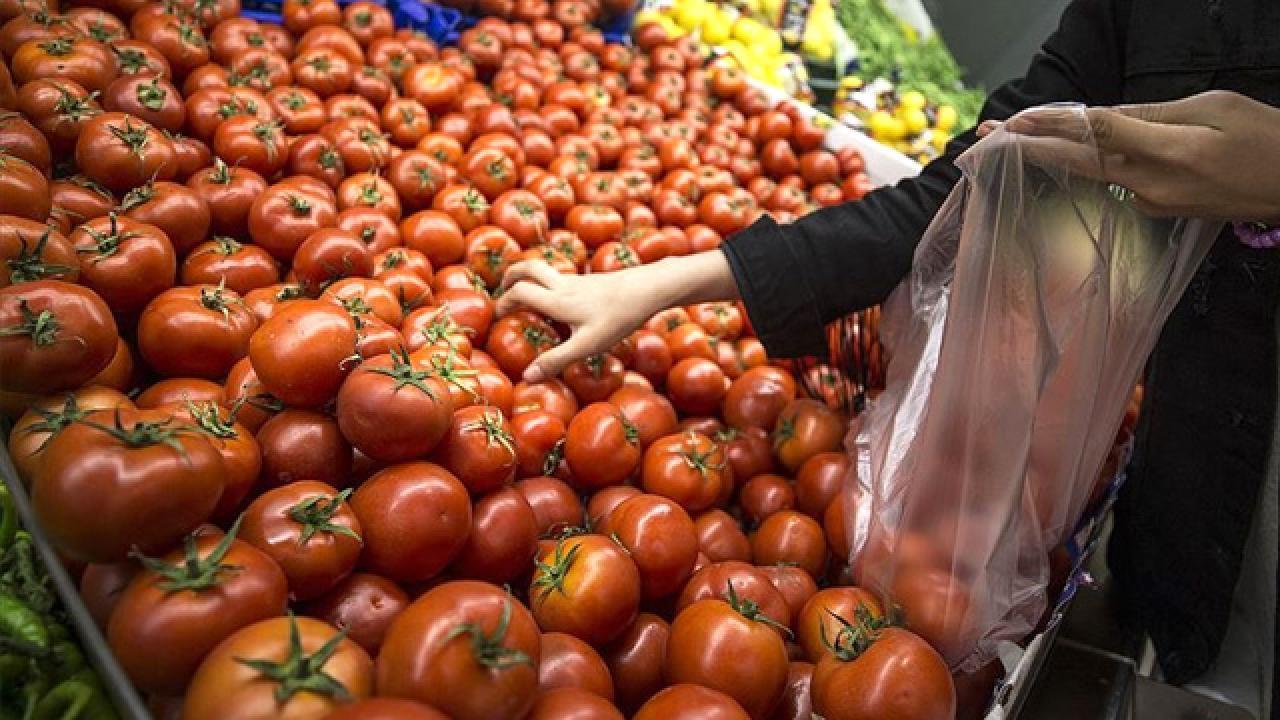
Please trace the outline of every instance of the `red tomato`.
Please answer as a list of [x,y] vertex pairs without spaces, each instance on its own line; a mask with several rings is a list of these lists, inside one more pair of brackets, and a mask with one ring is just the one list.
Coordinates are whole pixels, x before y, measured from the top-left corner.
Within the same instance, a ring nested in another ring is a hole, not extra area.
[[110,364],[118,346],[117,326],[106,303],[90,289],[58,280],[37,280],[0,288],[0,363],[0,389],[17,392],[45,394],[74,389],[92,378]]
[[458,576],[483,580],[497,584],[510,582],[527,569],[536,551],[539,534],[533,510],[520,492],[513,488],[507,487],[481,497],[474,505],[472,527],[465,546],[453,564],[453,570]]
[[337,422],[328,415],[314,411],[289,408],[275,414],[260,427],[256,436],[262,450],[262,481],[272,488],[303,479],[312,479],[336,486],[344,486],[351,483],[352,449],[340,432]]
[[235,526],[228,534],[206,533],[196,537],[184,547],[147,563],[124,590],[108,623],[107,636],[111,649],[135,685],[144,691],[162,694],[180,694],[207,654],[228,636],[249,625],[281,614],[288,601],[285,575],[271,557],[244,541],[235,538]]
[[452,421],[436,454],[440,462],[455,474],[468,490],[476,494],[482,494],[496,490],[513,478],[517,462],[514,442],[507,421],[499,409],[482,406],[462,407],[454,412]]
[[177,267],[175,250],[164,232],[157,227],[128,218],[111,215],[106,218],[97,218],[80,225],[69,238],[79,254],[80,264],[80,282],[96,292],[114,312],[127,314],[139,311],[156,296],[174,285]]
[[714,689],[697,684],[674,684],[659,692],[646,702],[633,717],[633,720],[747,720],[751,717],[733,697]]
[[540,640],[538,628],[528,610],[500,588],[471,580],[442,584],[423,595],[394,621],[377,659],[377,685],[381,694],[410,698],[435,706],[458,720],[520,720],[532,707],[537,693]]
[[651,601],[678,593],[692,573],[698,550],[698,539],[693,521],[684,509],[670,500],[656,495],[642,494],[625,500],[612,510],[597,528],[600,533],[612,537],[627,550],[639,570],[644,598]]
[[250,337],[257,328],[257,321],[235,292],[216,285],[173,287],[152,300],[143,311],[138,323],[138,351],[153,369],[165,376],[194,376],[219,379],[224,377],[233,365],[248,354]]
[[265,553],[278,563],[287,578],[290,595],[298,602],[315,598],[330,590],[354,569],[361,550],[360,525],[346,501],[351,491],[337,492],[332,486],[312,481],[300,481],[268,491],[254,500],[244,511],[241,539]]
[[666,435],[674,433],[677,428],[677,415],[670,403],[664,396],[646,389],[624,385],[610,395],[608,401],[619,408],[623,414],[635,426],[639,443],[642,450],[648,448],[653,442]]
[[262,449],[250,429],[234,419],[228,402],[211,399],[200,401],[189,397],[181,401],[176,414],[206,436],[222,456],[224,469],[224,489],[212,516],[219,522],[235,517],[240,509],[241,503],[258,482],[262,466]]
[[563,444],[566,433],[566,426],[560,418],[549,412],[539,409],[533,409],[515,414],[511,419],[511,431],[516,450],[520,476],[527,478],[555,474],[560,470],[563,459]]
[[882,618],[883,614],[880,603],[872,593],[858,587],[833,587],[818,591],[801,608],[795,622],[796,640],[804,650],[811,663],[817,663],[834,652],[828,644],[836,639],[842,627],[840,617],[853,622],[865,614],[868,619]]
[[726,489],[726,483],[732,485],[732,476],[728,473],[723,448],[702,433],[691,432],[668,435],[658,439],[645,451],[642,478],[644,490],[672,499],[689,512],[697,512],[715,505]]
[[296,720],[304,718],[323,718],[346,703],[370,696],[373,685],[373,662],[361,647],[324,622],[304,617],[275,617],[243,628],[214,649],[200,666],[187,691],[182,715],[189,720],[244,720],[269,717]]
[[786,478],[772,474],[762,474],[751,477],[740,489],[739,500],[744,520],[749,524],[757,524],[776,513],[793,508],[795,502],[794,491]]
[[408,700],[380,697],[366,699],[339,707],[335,712],[325,716],[325,720],[449,720],[446,715],[426,705]]
[[320,619],[346,632],[348,637],[371,654],[376,654],[381,647],[391,622],[409,605],[409,598],[399,585],[379,575],[357,572],[348,575],[327,593],[306,604],[303,609],[306,615]]
[[836,452],[824,452],[813,455],[802,464],[796,477],[794,485],[797,509],[815,518],[821,518],[832,501],[843,488],[850,471],[852,462],[846,453]]
[[392,466],[376,474],[357,489],[350,502],[364,532],[365,545],[362,560],[363,565],[389,578],[405,582],[416,582],[431,579],[453,561],[465,546],[472,522],[472,508],[466,489],[448,470],[430,463],[416,462]]
[[583,409],[568,424],[564,453],[575,483],[581,489],[596,490],[621,483],[633,474],[640,464],[641,454],[637,430],[616,406],[608,403],[595,403]]
[[[868,632],[866,628],[876,624],[845,618],[846,625],[832,641],[836,651],[816,664],[811,683],[811,693],[814,712],[832,720],[867,720],[894,716],[938,720],[955,718],[956,692],[950,673],[942,659],[924,640],[908,631],[894,627],[886,627]],[[885,672],[891,666],[894,672]]]
[[775,452],[780,462],[792,473],[811,457],[819,453],[838,450],[847,430],[847,423],[839,414],[822,403],[808,398],[802,398],[790,402],[778,416],[772,435]]
[[821,577],[827,563],[827,544],[822,525],[807,515],[791,510],[782,510],[766,518],[752,537],[752,551],[755,562],[764,566],[782,563],[794,564],[812,575],[815,579]]
[[533,616],[544,631],[566,632],[594,645],[601,645],[614,639],[636,618],[641,597],[641,578],[635,563],[622,548],[609,538],[602,535],[589,534],[571,537],[558,542],[538,559],[529,592]]
[[573,635],[557,632],[546,632],[541,637],[541,658],[539,670],[539,688],[544,693],[562,688],[572,688],[591,693],[610,702],[614,697],[613,681],[608,667],[593,647]]
[[373,459],[388,462],[408,461],[431,452],[444,437],[452,417],[453,405],[448,387],[442,379],[414,366],[407,355],[394,353],[365,361],[344,381],[337,395],[337,417],[344,436],[359,450]]
[[576,493],[564,481],[551,477],[530,477],[516,483],[515,488],[524,496],[534,513],[536,526],[540,537],[552,537],[558,535],[567,528],[579,526],[584,520],[584,508]]
[[44,449],[40,472],[32,485],[32,501],[37,517],[53,542],[67,556],[98,562],[119,561],[134,548],[152,553],[166,549],[211,516],[224,487],[224,470],[220,454],[201,434],[180,432],[168,415],[155,411],[120,410],[112,412],[98,411],[63,429]]
[[287,404],[308,407],[317,407],[325,404],[336,395],[350,368],[356,345],[357,331],[349,314],[342,308],[324,301],[298,300],[282,307],[255,332],[250,342],[249,355],[259,379],[266,390]]
[[697,571],[681,593],[677,602],[677,610],[680,611],[699,601],[711,598],[723,598],[728,593],[728,587],[732,585],[736,594],[741,598],[755,603],[764,617],[776,623],[775,628],[784,628],[790,625],[790,611],[785,598],[773,585],[768,577],[760,569],[742,562],[729,561],[714,563]]

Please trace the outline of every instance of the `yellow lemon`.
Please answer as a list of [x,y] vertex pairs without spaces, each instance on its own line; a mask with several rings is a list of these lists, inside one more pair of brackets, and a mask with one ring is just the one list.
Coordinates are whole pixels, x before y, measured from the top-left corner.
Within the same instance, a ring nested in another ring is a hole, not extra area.
[[867,127],[871,135],[878,140],[887,141],[892,140],[893,126],[897,120],[889,113],[883,110],[879,110],[872,113],[866,121]]
[[684,29],[691,31],[701,26],[706,18],[709,9],[705,0],[683,0],[676,8],[674,16],[675,21]]
[[922,110],[925,106],[927,101],[924,95],[918,91],[912,90],[903,93],[898,100],[901,107],[911,110]]
[[932,141],[935,149],[939,152],[943,152],[951,139],[951,135],[947,132],[939,130],[933,133]]
[[723,11],[713,7],[708,13],[701,26],[701,35],[704,42],[713,45],[721,45],[730,38],[730,21]]
[[942,105],[937,109],[935,126],[938,130],[947,131],[951,130],[955,125],[957,121],[957,112],[954,107],[947,105]]
[[928,120],[922,109],[909,109],[901,116],[908,135],[916,135],[925,130],[928,126]]

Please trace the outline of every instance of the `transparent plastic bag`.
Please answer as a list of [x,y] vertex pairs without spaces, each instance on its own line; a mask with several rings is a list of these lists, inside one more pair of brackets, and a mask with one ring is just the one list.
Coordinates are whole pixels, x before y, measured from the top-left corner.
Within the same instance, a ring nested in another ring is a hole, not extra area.
[[935,645],[953,667],[971,672],[995,657],[1001,641],[1019,642],[1035,628],[1047,606],[1048,552],[1071,534],[1115,438],[1132,388],[1164,322],[1211,245],[1220,225],[1196,220],[1156,220],[1144,216],[1101,181],[1100,162],[1082,107],[1057,106],[1029,111],[1051,113],[1080,139],[1076,142],[1021,136],[998,130],[957,160],[965,175],[932,222],[915,254],[912,272],[885,303],[881,336],[891,360],[884,392],[873,402],[851,443],[857,475],[846,496],[854,578],[900,608],[908,625]]

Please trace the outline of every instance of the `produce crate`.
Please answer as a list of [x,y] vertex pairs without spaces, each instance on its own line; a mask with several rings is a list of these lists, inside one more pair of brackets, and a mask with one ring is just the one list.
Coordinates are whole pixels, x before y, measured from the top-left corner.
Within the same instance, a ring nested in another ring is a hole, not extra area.
[[151,715],[115,658],[81,598],[76,583],[65,569],[36,518],[29,497],[6,451],[0,452],[0,478],[7,487],[13,498],[21,525],[31,535],[40,560],[46,568],[59,598],[69,617],[86,658],[97,672],[103,686],[121,717],[130,720],[147,720]]
[[603,36],[607,42],[630,45],[631,31],[636,13],[633,11],[604,21],[600,26]]
[[425,33],[439,45],[448,45],[456,42],[464,15],[455,9],[415,0],[393,0],[391,7],[394,20],[397,27],[406,27]]

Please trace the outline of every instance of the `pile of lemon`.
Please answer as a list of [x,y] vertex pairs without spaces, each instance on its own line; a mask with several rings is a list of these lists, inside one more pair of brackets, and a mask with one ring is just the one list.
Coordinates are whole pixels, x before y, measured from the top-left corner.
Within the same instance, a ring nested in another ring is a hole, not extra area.
[[896,103],[892,97],[880,108],[866,114],[862,119],[867,133],[873,138],[917,159],[928,160],[942,152],[952,136],[957,120],[957,110],[949,105],[929,106],[928,99],[919,91],[912,90],[896,95]]

